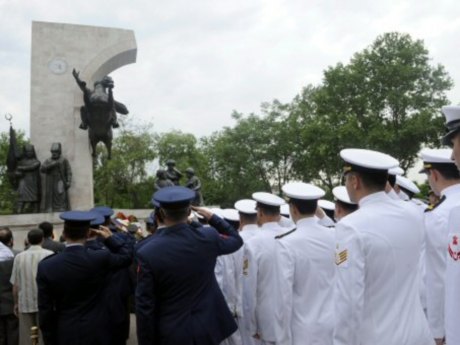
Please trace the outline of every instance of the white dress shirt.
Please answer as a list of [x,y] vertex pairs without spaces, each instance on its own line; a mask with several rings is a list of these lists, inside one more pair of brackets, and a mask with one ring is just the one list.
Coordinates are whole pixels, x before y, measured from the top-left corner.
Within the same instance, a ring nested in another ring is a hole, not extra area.
[[341,220],[336,226],[337,249],[336,260],[337,267],[334,341],[334,345],[387,345],[391,344],[420,345],[435,344],[420,302],[419,287],[419,260],[423,237],[423,223],[414,208],[401,201],[393,200],[383,192],[376,192],[359,200],[359,209]]
[[276,300],[281,301],[279,309],[282,328],[286,333],[280,344],[287,345],[332,345],[333,325],[333,317],[334,278],[336,269],[335,260],[335,239],[334,232],[328,231],[313,217],[300,219],[297,223],[295,231],[280,238],[277,243],[278,293]]

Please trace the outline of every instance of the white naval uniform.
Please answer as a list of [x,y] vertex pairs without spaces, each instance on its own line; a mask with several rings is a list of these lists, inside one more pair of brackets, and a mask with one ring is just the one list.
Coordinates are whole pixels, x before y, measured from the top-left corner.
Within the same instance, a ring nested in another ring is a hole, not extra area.
[[460,205],[451,210],[448,222],[448,228],[449,232],[447,250],[447,258],[445,282],[445,320],[446,344],[453,345],[460,344],[460,261]]
[[335,239],[334,232],[328,231],[313,217],[301,219],[296,223],[296,230],[278,239],[277,253],[279,295],[276,298],[281,300],[280,317],[282,328],[286,333],[280,344],[287,345],[331,345],[334,325],[333,315],[334,278],[336,269],[335,258]]
[[445,334],[444,313],[445,285],[446,263],[447,258],[446,249],[449,242],[448,237],[449,232],[448,225],[448,220],[450,212],[456,205],[460,205],[460,183],[444,189],[441,193],[441,200],[433,209],[428,209],[425,213],[426,247],[426,278],[427,300],[427,311],[428,321],[434,338],[444,338]]
[[313,217],[316,219],[317,223],[323,226],[323,227],[327,227],[330,228],[335,227],[335,223],[336,224],[333,219],[332,219],[328,216],[325,214],[323,218],[320,218],[316,216]]
[[244,277],[243,282],[244,296],[247,296],[247,307],[248,328],[251,335],[259,334],[261,340],[261,344],[276,344],[279,340],[282,334],[276,317],[276,313],[278,306],[275,296],[277,296],[276,260],[275,253],[277,242],[275,236],[285,233],[287,229],[282,227],[276,222],[270,222],[262,225],[259,230],[261,232],[247,241],[244,247]]
[[296,226],[295,225],[293,221],[289,218],[284,216],[280,216],[279,225],[285,228],[293,229],[292,228]]
[[359,209],[336,223],[337,253],[336,257],[337,269],[335,306],[334,345],[387,345],[391,344],[418,345],[435,344],[421,306],[419,295],[419,260],[423,234],[423,224],[415,209],[404,202],[393,200],[383,192],[376,192],[359,200]]
[[249,322],[249,318],[247,316],[249,309],[247,303],[248,296],[244,296],[243,286],[244,254],[244,246],[252,237],[257,236],[260,232],[260,228],[255,224],[249,224],[242,227],[240,234],[244,242],[243,247],[238,250],[235,254],[235,259],[236,265],[239,269],[237,277],[237,289],[238,293],[237,300],[237,310],[239,331],[241,335],[242,345],[256,345],[260,343],[250,334],[248,326]]

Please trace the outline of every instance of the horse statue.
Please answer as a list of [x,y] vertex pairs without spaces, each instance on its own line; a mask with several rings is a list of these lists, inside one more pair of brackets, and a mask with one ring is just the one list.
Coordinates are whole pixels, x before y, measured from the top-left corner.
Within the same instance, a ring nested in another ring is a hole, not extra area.
[[129,113],[125,105],[114,100],[113,95],[114,82],[111,77],[106,76],[101,80],[94,83],[93,91],[86,87],[86,83],[79,78],[79,73],[74,68],[72,73],[78,85],[83,92],[84,104],[80,109],[81,121],[79,128],[83,130],[88,130],[89,137],[92,150],[93,160],[96,156],[96,147],[99,142],[103,142],[107,149],[108,159],[111,159],[111,150],[113,135],[112,128],[118,128],[117,116],[117,112],[124,115]]

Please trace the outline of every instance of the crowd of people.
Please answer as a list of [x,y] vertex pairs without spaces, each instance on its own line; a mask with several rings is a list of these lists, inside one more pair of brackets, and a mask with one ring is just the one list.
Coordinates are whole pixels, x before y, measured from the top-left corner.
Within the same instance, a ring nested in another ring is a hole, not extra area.
[[113,210],[107,207],[97,207],[90,211],[66,211],[59,216],[64,220],[63,243],[52,241],[53,225],[45,222],[28,233],[28,249],[19,253],[13,250],[13,233],[6,228],[0,229],[0,344],[30,344],[30,328],[36,325],[40,330],[40,342],[47,345],[100,344],[126,344],[129,333],[130,312],[135,312],[138,343],[142,345],[205,345],[210,344],[249,345],[274,344],[278,345],[443,344],[454,345],[460,343],[459,311],[460,303],[460,168],[460,107],[443,107],[447,130],[442,143],[453,148],[422,150],[423,169],[432,190],[429,204],[414,197],[419,191],[416,185],[405,176],[397,160],[388,154],[366,149],[344,149],[339,153],[343,163],[343,185],[332,189],[335,200],[333,216],[320,207],[325,191],[311,183],[293,182],[285,184],[279,196],[268,192],[254,192],[251,199],[238,200],[232,209],[206,208],[191,205],[196,196],[194,190],[179,186],[167,186],[156,191],[152,199],[154,210],[146,222],[148,235],[144,237],[138,226],[131,226],[113,217]]

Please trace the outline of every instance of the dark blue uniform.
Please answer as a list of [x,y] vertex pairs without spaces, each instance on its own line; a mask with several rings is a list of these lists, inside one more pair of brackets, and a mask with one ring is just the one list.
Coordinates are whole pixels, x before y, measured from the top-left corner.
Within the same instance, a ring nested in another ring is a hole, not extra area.
[[136,306],[138,341],[140,345],[160,344],[165,345],[210,345],[218,344],[233,333],[237,327],[215,278],[214,271],[217,256],[234,252],[242,246],[243,241],[236,231],[223,220],[214,215],[209,222],[221,230],[221,235],[213,227],[196,229],[186,224],[180,224],[159,230],[151,240],[140,248],[137,254],[137,259],[139,264],[136,294]]
[[81,245],[69,246],[62,253],[51,256],[39,263],[37,277],[39,313],[39,321],[44,340],[46,345],[103,345],[112,343],[107,335],[110,328],[110,320],[104,300],[104,292],[109,281],[110,275],[113,270],[129,266],[131,261],[131,250],[126,243],[112,237],[103,242],[109,250],[90,250]]

